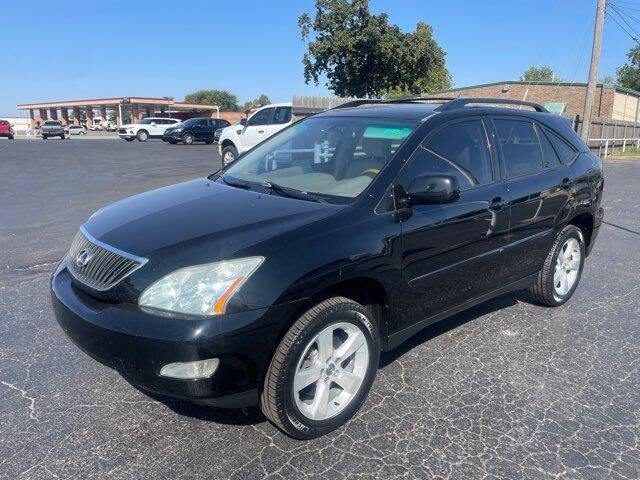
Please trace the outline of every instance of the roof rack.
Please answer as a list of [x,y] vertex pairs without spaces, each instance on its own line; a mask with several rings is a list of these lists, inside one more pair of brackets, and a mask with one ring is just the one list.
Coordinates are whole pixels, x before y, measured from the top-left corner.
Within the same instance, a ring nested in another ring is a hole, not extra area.
[[489,104],[509,104],[527,106],[534,108],[538,112],[542,112],[549,113],[549,111],[541,105],[536,103],[511,99],[487,98],[457,98],[446,103],[435,109],[435,111],[442,112],[458,109],[472,103]]
[[431,97],[411,97],[401,98],[390,100],[385,101],[385,103],[415,103],[423,101],[447,101],[456,100],[458,97],[438,97],[435,96]]
[[383,103],[385,100],[377,99],[358,99],[343,103],[331,108],[330,110],[338,109],[355,107],[366,104],[374,104]]

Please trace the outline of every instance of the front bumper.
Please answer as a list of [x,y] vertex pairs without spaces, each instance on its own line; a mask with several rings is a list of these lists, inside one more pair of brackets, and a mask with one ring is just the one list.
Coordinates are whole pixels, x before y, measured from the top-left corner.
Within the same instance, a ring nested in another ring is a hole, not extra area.
[[172,132],[166,133],[162,135],[162,140],[166,142],[173,141],[181,141],[181,133],[183,132]]
[[[257,404],[259,389],[274,351],[298,302],[232,314],[203,318],[183,318],[147,312],[132,304],[112,304],[99,301],[76,288],[68,271],[63,267],[51,278],[51,293],[53,309],[58,322],[66,334],[80,349],[99,362],[118,371],[126,380],[143,390],[216,406],[238,408]],[[181,380],[159,376],[160,369],[168,363],[201,360],[210,358],[220,358],[218,369],[210,378],[198,380]]]
[[123,133],[118,133],[118,136],[123,139],[135,139],[136,137],[136,135],[135,134]]

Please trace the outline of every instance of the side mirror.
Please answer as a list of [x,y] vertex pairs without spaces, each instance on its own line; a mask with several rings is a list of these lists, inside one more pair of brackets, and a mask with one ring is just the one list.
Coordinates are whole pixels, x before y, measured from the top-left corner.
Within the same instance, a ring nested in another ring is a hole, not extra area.
[[247,125],[247,119],[248,118],[244,117],[240,119],[240,125],[242,125],[244,127],[248,126]]
[[414,205],[431,204],[444,204],[456,201],[459,197],[459,183],[456,177],[448,175],[437,175],[425,174],[417,177],[412,180],[404,203],[409,207]]
[[156,122],[152,122],[151,125],[151,126],[155,126],[153,127],[157,126]]

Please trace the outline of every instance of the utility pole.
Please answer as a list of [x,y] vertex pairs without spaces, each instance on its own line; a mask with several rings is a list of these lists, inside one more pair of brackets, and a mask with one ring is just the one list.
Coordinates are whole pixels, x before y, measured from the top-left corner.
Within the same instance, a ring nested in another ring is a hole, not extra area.
[[594,36],[588,82],[586,93],[581,132],[581,136],[585,143],[588,139],[591,122],[593,106],[595,97],[599,63],[601,50],[603,28],[605,13],[606,0],[597,0],[597,8],[594,32]]

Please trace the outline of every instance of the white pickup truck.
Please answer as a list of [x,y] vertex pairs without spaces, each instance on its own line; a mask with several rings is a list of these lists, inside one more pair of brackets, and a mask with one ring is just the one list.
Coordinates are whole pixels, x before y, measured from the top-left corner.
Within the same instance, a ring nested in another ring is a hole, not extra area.
[[247,119],[243,118],[239,123],[230,126],[223,129],[218,140],[218,146],[222,161],[224,167],[237,159],[239,155],[286,127],[292,123],[292,103],[278,103],[264,106],[254,112],[252,116]]

